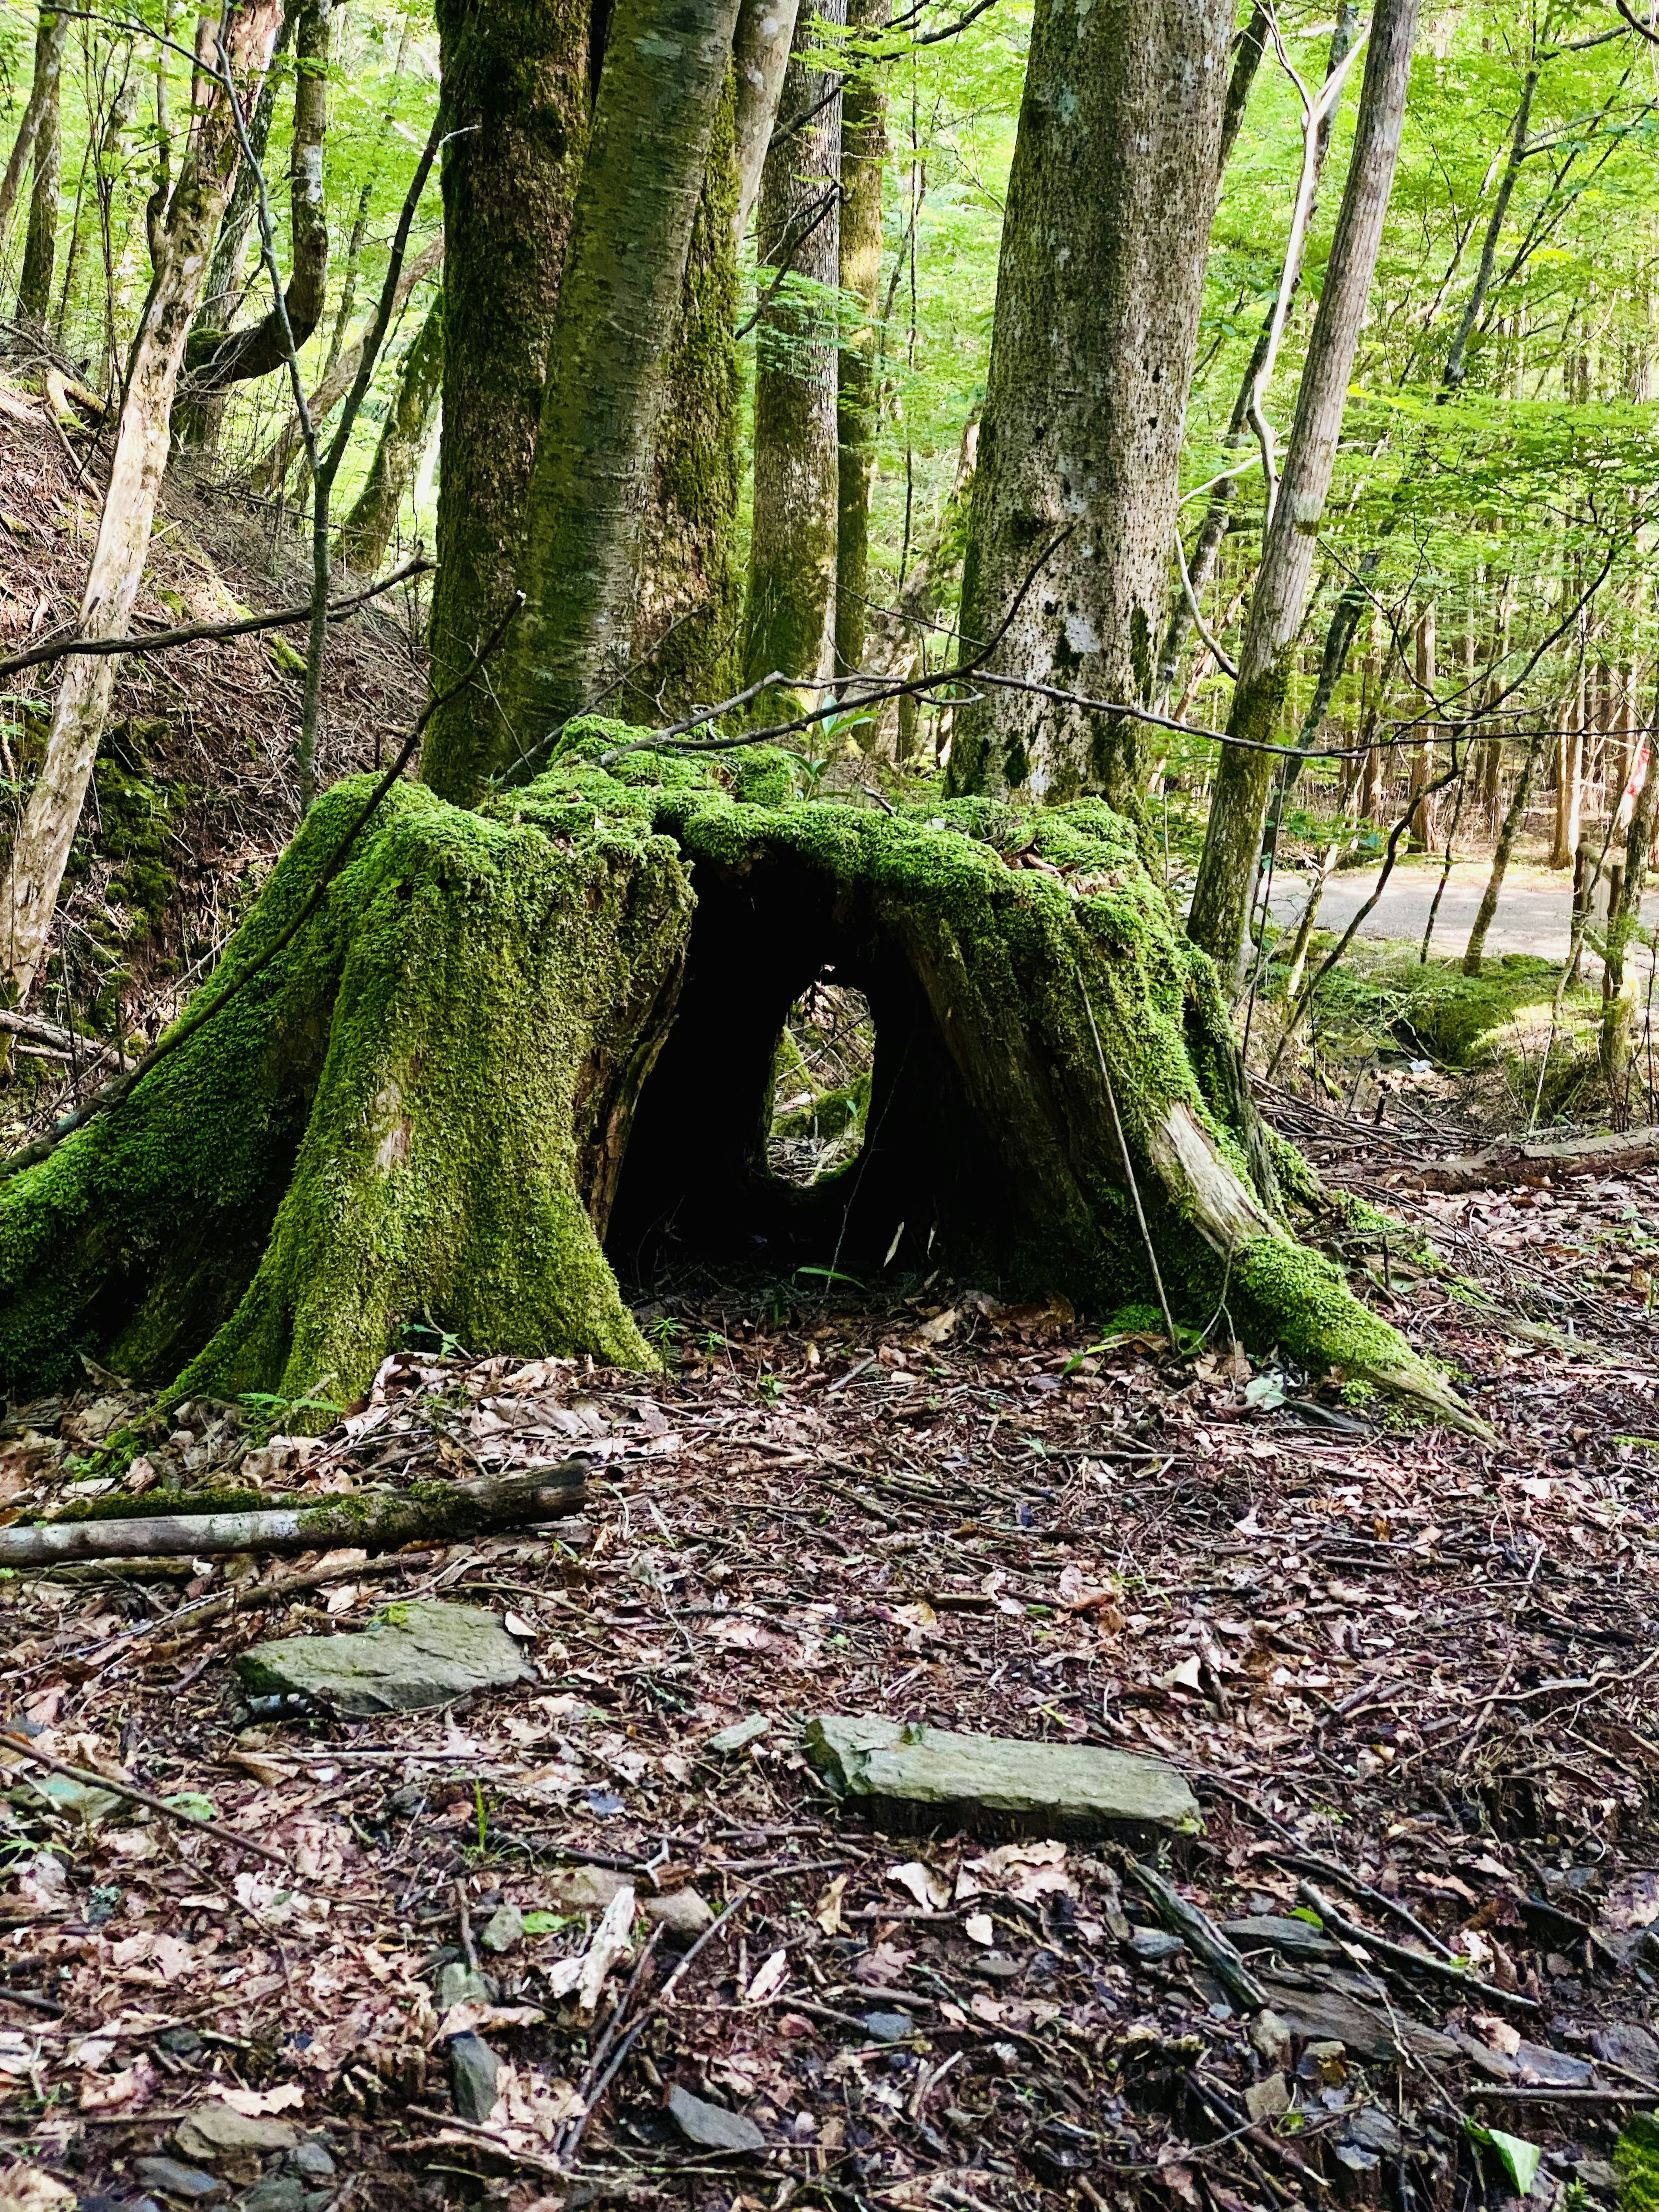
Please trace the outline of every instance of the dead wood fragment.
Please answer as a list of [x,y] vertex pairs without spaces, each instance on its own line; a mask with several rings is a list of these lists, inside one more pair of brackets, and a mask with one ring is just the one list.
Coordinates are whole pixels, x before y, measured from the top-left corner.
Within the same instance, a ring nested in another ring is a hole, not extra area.
[[1659,1163],[1659,1128],[1645,1127],[1632,1131],[1560,1141],[1492,1146],[1479,1152],[1415,1164],[1399,1171],[1407,1181],[1429,1190],[1454,1193],[1519,1185],[1540,1187],[1560,1176],[1609,1170],[1629,1171]]
[[1534,2013],[1542,2009],[1538,2001],[1482,1979],[1452,1963],[1391,1941],[1352,1921],[1340,1912],[1306,1880],[1298,1882],[1298,1895],[1331,1933],[1364,1948],[1382,1960],[1438,1977],[1498,2005]]
[[154,1794],[104,1774],[62,1762],[36,1748],[28,1740],[9,1730],[0,1730],[0,1746],[56,1774],[131,1802],[179,1824],[210,1833],[216,1839],[250,1851],[287,1870],[289,1863],[282,1853],[254,1839],[211,1820],[204,1820]]

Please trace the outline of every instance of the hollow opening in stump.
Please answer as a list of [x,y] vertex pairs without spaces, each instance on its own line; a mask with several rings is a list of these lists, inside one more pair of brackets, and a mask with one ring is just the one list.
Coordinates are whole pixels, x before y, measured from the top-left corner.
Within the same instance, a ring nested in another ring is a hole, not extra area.
[[874,899],[792,862],[725,870],[704,861],[697,866],[697,902],[673,1026],[640,1097],[605,1235],[606,1253],[623,1279],[638,1285],[686,1263],[749,1264],[780,1273],[815,1267],[866,1279],[889,1266],[896,1273],[1006,1255],[1016,1236],[1016,1196],[994,1143],[969,1103],[912,958],[884,925]]

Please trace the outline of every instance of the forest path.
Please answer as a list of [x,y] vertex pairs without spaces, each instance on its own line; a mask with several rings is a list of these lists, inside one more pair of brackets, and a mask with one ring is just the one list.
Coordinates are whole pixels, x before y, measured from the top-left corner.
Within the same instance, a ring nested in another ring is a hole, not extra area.
[[[1530,863],[1510,866],[1486,945],[1492,953],[1528,953],[1559,962],[1568,954],[1571,924],[1571,873]],[[1398,866],[1376,908],[1362,926],[1360,935],[1368,939],[1420,940],[1440,875],[1440,862],[1419,861]],[[1490,862],[1484,859],[1454,865],[1437,920],[1434,949],[1445,957],[1462,955],[1490,873]],[[1327,887],[1318,919],[1321,927],[1345,928],[1376,885],[1375,866],[1339,873]],[[1294,927],[1306,904],[1308,878],[1297,872],[1279,876],[1273,894],[1273,916],[1281,926]],[[1644,919],[1650,927],[1659,919],[1659,893],[1650,892],[1644,903]],[[1586,948],[1587,963],[1595,958]]]

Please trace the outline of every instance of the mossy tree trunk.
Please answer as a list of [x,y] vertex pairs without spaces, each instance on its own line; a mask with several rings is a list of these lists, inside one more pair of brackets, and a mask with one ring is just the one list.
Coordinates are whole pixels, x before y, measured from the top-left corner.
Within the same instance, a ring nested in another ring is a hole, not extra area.
[[[834,673],[848,676],[861,667],[867,614],[869,524],[878,422],[875,363],[878,333],[875,315],[883,252],[882,204],[886,153],[886,102],[882,70],[870,66],[850,75],[843,93],[841,173],[842,200],[840,220],[839,279],[844,307],[856,315],[842,334],[837,358],[838,510]],[[866,35],[884,29],[891,17],[890,0],[848,0],[848,31]]]
[[738,79],[731,71],[716,111],[703,186],[692,228],[677,325],[669,351],[641,541],[630,657],[639,672],[619,696],[622,710],[640,721],[677,720],[737,688],[743,589],[736,542],[741,489],[741,378],[735,338],[738,294],[736,209],[738,188],[733,132]]
[[[1093,801],[1030,817],[977,800],[886,813],[796,798],[789,756],[740,751],[707,770],[641,753],[605,772],[617,726],[586,725],[544,777],[465,812],[416,785],[396,785],[319,907],[280,944],[369,787],[349,781],[320,799],[225,956],[246,986],[106,1115],[0,1187],[0,1386],[20,1396],[59,1386],[84,1352],[177,1395],[349,1401],[413,1320],[453,1330],[469,1347],[651,1364],[605,1251],[632,1274],[658,1249],[860,1267],[951,1266],[1027,1291],[1063,1291],[1103,1316],[1147,1293],[1148,1273],[1108,1091],[1108,1071],[1151,1237],[1178,1312],[1202,1323],[1222,1304],[1247,1340],[1395,1389],[1437,1416],[1470,1425],[1449,1389],[1287,1231],[1212,967],[1181,936],[1125,823]],[[766,1172],[771,1073],[788,1007],[827,962],[871,1003],[878,1033],[866,1146],[844,1177],[803,1192]],[[1284,1146],[1277,1171],[1309,1179]]]
[[363,489],[340,528],[337,548],[339,557],[361,574],[372,574],[379,566],[395,529],[401,501],[421,463],[437,410],[443,365],[443,314],[441,294],[434,300],[401,362],[397,386]]
[[[587,143],[597,57],[591,0],[439,0],[436,10],[450,137],[443,155],[446,341],[436,542],[438,562],[429,620],[430,680],[440,693],[453,688],[510,599],[568,235]],[[465,805],[477,795],[504,749],[507,738],[483,682],[432,717],[422,757],[422,776],[445,796]]]
[[55,257],[61,165],[61,67],[52,63],[48,50],[60,18],[43,18],[37,38],[35,81],[40,85],[45,64],[49,80],[42,96],[42,107],[33,155],[33,179],[23,261],[18,287],[16,310],[19,319],[44,327],[49,313]]
[[[1218,157],[1233,8],[1224,0],[1100,0],[1091,8],[1037,0],[1002,239],[996,311],[963,588],[962,632],[976,641],[996,634],[1043,548],[1069,530],[988,665],[994,672],[1107,700],[1146,703],[1154,686],[1154,647],[1164,622],[1182,431],[1218,177]],[[993,690],[957,715],[950,780],[960,792],[1024,792],[1052,802],[1099,790],[1121,811],[1139,813],[1142,754],[1132,721],[1016,692]]]
[[839,484],[837,460],[836,289],[839,282],[842,100],[823,58],[813,58],[818,24],[838,27],[845,23],[847,0],[803,1],[784,83],[776,131],[765,163],[757,220],[757,277],[763,298],[757,343],[752,520],[743,668],[747,683],[777,670],[796,679],[826,679],[833,666]]
[[[635,610],[637,566],[671,341],[685,336],[682,297],[693,229],[703,195],[714,130],[728,85],[738,0],[617,0],[561,289],[527,501],[518,575],[526,602],[506,642],[496,683],[516,748],[501,764],[508,774],[569,718],[611,691],[627,668]],[[729,211],[722,211],[720,248],[729,233]]]
[[[1417,15],[1417,0],[1380,0],[1375,14],[1349,172],[1298,390],[1297,408],[1281,477],[1269,516],[1228,720],[1228,735],[1259,744],[1277,738],[1350,383],[1401,141]],[[1236,974],[1245,944],[1245,924],[1256,884],[1263,819],[1276,760],[1271,753],[1228,745],[1218,765],[1188,926],[1193,940],[1210,953],[1224,976]]]
[[59,101],[62,61],[72,19],[67,13],[60,13],[43,5],[39,16],[33,81],[0,182],[0,246],[3,246],[10,217],[46,118]]

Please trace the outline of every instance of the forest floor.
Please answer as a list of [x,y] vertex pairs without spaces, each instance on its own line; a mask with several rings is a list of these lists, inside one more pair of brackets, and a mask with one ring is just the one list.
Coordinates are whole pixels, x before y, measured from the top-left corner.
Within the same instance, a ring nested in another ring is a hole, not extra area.
[[[685,1283],[646,1307],[661,1375],[405,1352],[320,1441],[265,1442],[228,1408],[182,1408],[148,1449],[156,1468],[322,1492],[360,1486],[379,1468],[471,1473],[588,1455],[586,1524],[556,1544],[526,1533],[383,1558],[195,1566],[0,1583],[7,1722],[58,1759],[161,1793],[177,1818],[85,1802],[9,1753],[0,1972],[0,2136],[33,2178],[7,2185],[29,2212],[223,2201],[258,2212],[456,2202],[902,2208],[1434,2206],[1608,2203],[1644,2161],[1639,2114],[1659,2107],[1658,1326],[1652,1311],[1659,1173],[1429,1199],[1400,1170],[1390,1202],[1431,1242],[1376,1292],[1423,1350],[1451,1364],[1498,1443],[1395,1425],[1380,1407],[1225,1346],[1177,1362],[1158,1339],[1097,1339],[1057,1305],[1006,1308],[937,1279],[878,1310]],[[1176,1763],[1200,1793],[1206,1825],[1164,1861],[1186,1904],[1237,1932],[1244,1989],[1158,1921],[1110,1840],[883,1832],[836,1803],[803,1753],[802,1723],[836,1711],[1135,1753]],[[537,1678],[439,1713],[250,1723],[230,1662],[258,1637],[362,1627],[394,1592],[477,1601],[504,1619]],[[8,1518],[37,1509],[136,1408],[95,1376],[82,1399],[18,1411],[0,1453]],[[563,1976],[620,1885],[720,1917],[676,1981],[672,1930],[617,1962],[586,2014]],[[489,2119],[459,2124],[446,2081],[445,2039],[471,2025],[502,2063]],[[438,1983],[507,1905],[493,2002],[439,2013]],[[676,2088],[751,2123],[748,2150],[689,2142],[666,2109]],[[202,2112],[253,2148],[203,2148]]]

